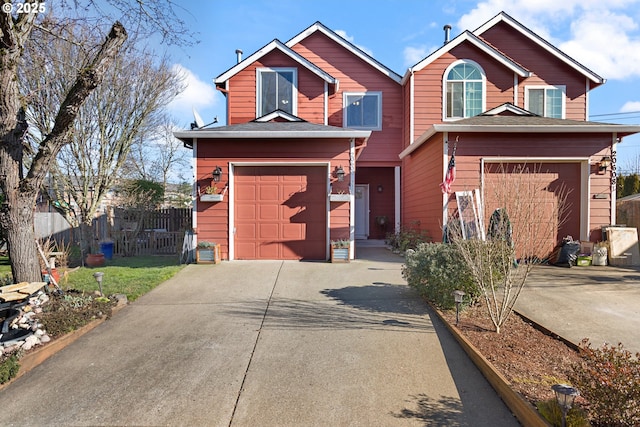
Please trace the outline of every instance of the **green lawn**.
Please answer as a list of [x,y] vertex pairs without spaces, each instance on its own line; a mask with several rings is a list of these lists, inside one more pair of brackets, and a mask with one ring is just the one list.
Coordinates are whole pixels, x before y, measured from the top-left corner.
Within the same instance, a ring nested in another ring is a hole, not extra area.
[[[107,262],[105,266],[93,268],[83,267],[69,273],[66,279],[61,275],[60,284],[62,290],[73,289],[91,292],[99,289],[93,274],[98,271],[104,273],[102,285],[104,295],[125,294],[129,301],[133,301],[173,276],[185,266],[179,264],[176,256],[140,256],[138,257],[115,257]],[[10,273],[10,267],[5,259],[0,259],[0,277]]]

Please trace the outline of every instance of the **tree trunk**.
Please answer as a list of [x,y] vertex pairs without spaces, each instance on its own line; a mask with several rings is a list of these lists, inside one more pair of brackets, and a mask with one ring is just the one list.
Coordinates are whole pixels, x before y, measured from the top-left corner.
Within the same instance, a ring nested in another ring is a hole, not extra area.
[[41,273],[35,240],[34,221],[34,207],[37,196],[51,165],[63,145],[68,144],[68,136],[81,104],[100,83],[107,68],[111,63],[127,37],[124,27],[119,23],[115,23],[97,54],[89,64],[81,70],[74,84],[64,100],[56,117],[54,126],[51,132],[42,142],[26,176],[23,176],[23,161],[24,151],[23,138],[27,130],[21,105],[23,101],[19,96],[17,66],[21,58],[24,41],[30,36],[34,20],[27,20],[26,15],[30,15],[33,19],[36,14],[21,14],[16,22],[12,22],[12,15],[1,13],[0,18],[0,41],[4,47],[0,51],[0,136],[0,188],[5,196],[5,202],[0,210],[0,223],[6,228],[10,259],[14,281],[41,281]]

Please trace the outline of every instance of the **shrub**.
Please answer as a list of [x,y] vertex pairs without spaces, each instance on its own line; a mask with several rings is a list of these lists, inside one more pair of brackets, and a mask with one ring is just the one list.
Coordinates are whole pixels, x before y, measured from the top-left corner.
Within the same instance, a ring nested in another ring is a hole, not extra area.
[[420,243],[430,242],[432,240],[426,230],[420,230],[420,221],[414,221],[407,226],[402,224],[398,232],[392,233],[388,233],[386,237],[386,243],[391,246],[392,250],[401,252],[403,253],[409,249],[416,249]]
[[590,417],[595,426],[640,426],[640,353],[636,353],[635,357],[620,344],[613,346],[606,344],[601,348],[594,350],[586,338],[580,346],[581,361],[573,366],[570,380],[588,402]]
[[452,293],[457,289],[464,291],[467,295],[464,299],[468,302],[474,302],[479,294],[469,271],[456,246],[442,243],[421,243],[414,252],[408,251],[406,261],[402,269],[403,276],[409,285],[415,288],[428,300],[443,309],[452,309],[455,305]]
[[[560,427],[562,424],[562,410],[556,399],[541,401],[536,403],[536,406],[541,415],[554,427]],[[567,412],[566,421],[566,427],[589,427],[590,425],[586,412],[582,409],[578,407],[573,407]]]
[[16,376],[19,370],[20,366],[18,362],[18,355],[14,354],[0,361],[0,384],[4,384]]

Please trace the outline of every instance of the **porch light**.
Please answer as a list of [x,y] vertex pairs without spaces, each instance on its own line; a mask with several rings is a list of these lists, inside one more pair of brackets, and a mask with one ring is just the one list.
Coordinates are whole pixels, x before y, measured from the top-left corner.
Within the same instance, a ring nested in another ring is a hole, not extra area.
[[605,172],[612,162],[612,160],[611,156],[603,156],[599,163],[598,164],[598,170],[601,172]]
[[221,178],[222,174],[222,169],[218,166],[216,166],[216,167],[212,173],[214,183],[215,182],[219,182]]
[[556,384],[551,387],[555,394],[556,399],[562,410],[562,427],[566,427],[566,417],[567,413],[573,405],[575,399],[579,394],[578,390],[566,384]]
[[93,274],[94,279],[95,279],[99,286],[100,293],[101,297],[103,295],[102,288],[102,284],[104,273],[102,272],[97,272]]
[[336,168],[334,172],[334,173],[337,178],[339,182],[342,182],[344,180],[345,172],[341,165],[337,167]]
[[463,301],[463,298],[465,294],[465,292],[461,290],[455,290],[453,293],[454,299],[456,306],[456,326],[458,325],[459,321],[459,309],[460,305]]

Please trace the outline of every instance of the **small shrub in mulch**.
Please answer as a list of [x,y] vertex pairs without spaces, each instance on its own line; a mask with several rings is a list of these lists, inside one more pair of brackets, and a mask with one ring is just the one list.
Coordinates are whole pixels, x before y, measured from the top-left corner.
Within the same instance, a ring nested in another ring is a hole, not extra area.
[[56,295],[43,307],[43,311],[37,316],[50,337],[54,339],[78,329],[87,324],[93,320],[105,317],[109,318],[116,303],[115,299],[103,297],[98,297],[80,292],[74,291],[68,291],[61,295]]

